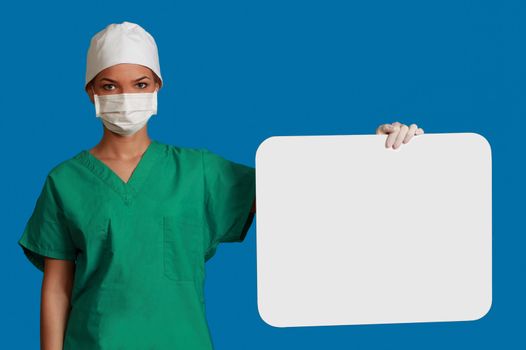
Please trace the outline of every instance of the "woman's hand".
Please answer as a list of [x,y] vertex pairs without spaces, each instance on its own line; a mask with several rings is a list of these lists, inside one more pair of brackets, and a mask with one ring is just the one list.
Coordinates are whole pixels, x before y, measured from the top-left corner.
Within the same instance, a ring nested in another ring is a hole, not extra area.
[[422,128],[418,128],[417,124],[412,124],[409,126],[402,124],[398,122],[395,122],[391,124],[383,124],[379,126],[376,130],[376,135],[383,135],[388,134],[386,142],[386,148],[393,147],[393,150],[399,148],[402,143],[406,144],[411,140],[413,136],[423,134],[424,132]]

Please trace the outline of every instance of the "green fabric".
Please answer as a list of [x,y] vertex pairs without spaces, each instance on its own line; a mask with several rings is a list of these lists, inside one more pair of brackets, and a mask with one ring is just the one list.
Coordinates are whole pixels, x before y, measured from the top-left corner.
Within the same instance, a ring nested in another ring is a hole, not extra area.
[[57,165],[49,172],[32,214],[18,243],[31,263],[43,272],[44,256],[77,261],[71,301],[71,310],[66,329],[64,350],[132,349],[211,350],[213,346],[206,318],[204,296],[205,264],[215,253],[219,242],[243,242],[255,215],[250,212],[255,196],[255,169],[226,159],[206,149],[179,147],[152,140],[128,182],[123,182],[112,170],[86,150]]

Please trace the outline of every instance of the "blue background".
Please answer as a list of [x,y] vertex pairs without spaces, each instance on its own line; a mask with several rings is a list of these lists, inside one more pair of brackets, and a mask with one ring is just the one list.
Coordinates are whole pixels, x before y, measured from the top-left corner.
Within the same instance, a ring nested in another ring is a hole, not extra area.
[[0,61],[3,75],[0,86],[2,130],[1,214],[4,227],[0,236],[3,316],[0,322],[2,349],[38,349],[40,286],[42,274],[27,261],[17,243],[48,171],[56,164],[99,142],[103,129],[83,88],[86,53],[90,38],[109,24],[126,20],[140,24],[156,38],[165,85],[159,95],[159,114],[149,121],[149,136],[162,142],[191,147],[205,147],[229,159],[254,167],[256,147],[266,138],[275,135],[374,134],[377,125],[388,122],[416,123],[428,133],[476,132],[486,136],[493,148],[493,306],[486,318],[472,322],[290,328],[274,328],[264,323],[257,313],[255,221],[244,243],[223,244],[207,266],[206,296],[209,325],[217,349],[445,349],[525,349],[524,331],[526,323],[525,232],[523,121],[526,114],[525,67],[526,4],[520,1],[371,1],[365,2],[309,1],[191,1],[183,2],[133,1],[37,2],[1,3],[2,28]]

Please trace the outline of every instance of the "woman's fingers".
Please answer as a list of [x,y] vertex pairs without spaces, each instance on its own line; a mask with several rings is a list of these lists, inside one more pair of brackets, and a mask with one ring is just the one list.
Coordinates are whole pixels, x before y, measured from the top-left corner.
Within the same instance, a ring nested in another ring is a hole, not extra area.
[[383,124],[379,126],[376,131],[376,135],[382,135],[390,133],[392,130],[393,132],[393,126],[390,124]]
[[393,148],[396,149],[400,147],[406,136],[408,132],[409,128],[407,125],[403,124],[400,126],[400,130],[397,136],[394,145],[393,143]]
[[408,126],[397,121],[390,124],[381,124],[376,130],[376,135],[383,135],[388,134],[385,145],[387,149],[392,147],[396,149],[400,147],[402,143],[406,144],[416,135],[420,135],[424,133],[424,129],[419,128],[417,124],[412,124]]
[[414,136],[416,132],[418,129],[417,125],[413,123],[409,127],[409,129],[403,141],[404,144],[408,143]]
[[386,147],[388,148],[393,147],[396,143],[400,134],[402,131],[402,126],[405,125],[397,121],[396,121],[391,124],[393,126],[394,130],[393,129],[393,134],[390,135],[391,137],[387,139],[386,143]]
[[395,142],[398,135],[400,131],[400,126],[396,125],[395,126],[393,122],[393,128],[391,132],[390,131],[386,141],[386,148],[388,148],[392,147]]

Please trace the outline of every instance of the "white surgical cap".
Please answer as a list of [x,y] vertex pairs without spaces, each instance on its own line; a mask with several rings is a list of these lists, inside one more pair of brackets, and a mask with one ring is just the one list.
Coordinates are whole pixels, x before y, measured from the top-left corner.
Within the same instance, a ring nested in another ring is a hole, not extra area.
[[98,73],[107,68],[120,63],[129,63],[142,65],[148,67],[156,74],[160,81],[160,88],[162,84],[157,46],[153,37],[140,26],[136,24],[124,21],[120,24],[110,24],[104,29],[93,36],[88,50],[85,83],[85,87]]

